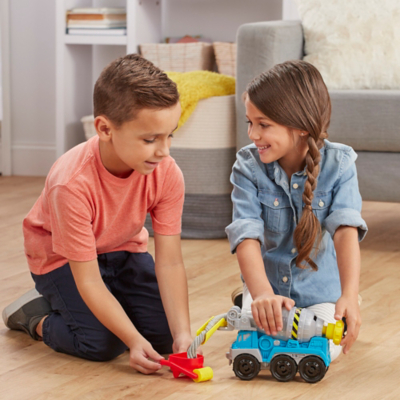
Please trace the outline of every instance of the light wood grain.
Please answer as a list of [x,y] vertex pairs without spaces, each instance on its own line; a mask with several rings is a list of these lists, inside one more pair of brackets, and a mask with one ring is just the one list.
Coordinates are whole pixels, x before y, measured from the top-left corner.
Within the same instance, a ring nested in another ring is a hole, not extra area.
[[[175,379],[166,367],[154,376],[144,376],[133,371],[128,365],[128,352],[111,362],[101,363],[91,362],[54,352],[42,343],[34,341],[23,332],[9,331],[0,320],[0,399],[69,399],[208,399],[320,399],[345,397],[355,399],[399,399],[400,395],[398,380],[400,368],[400,316],[399,309],[400,285],[400,204],[364,202],[363,214],[370,231],[361,245],[362,254],[361,294],[363,298],[362,311],[363,323],[359,338],[349,355],[339,357],[331,366],[324,379],[316,385],[305,384],[298,376],[290,383],[280,383],[274,380],[268,371],[262,371],[258,377],[247,383],[236,378],[225,357],[230,344],[235,338],[236,332],[217,332],[203,348],[206,365],[214,369],[213,381],[197,384],[188,379]],[[191,319],[193,333],[210,316],[225,312],[231,307],[230,292],[240,284],[236,258],[230,254],[228,240],[184,240],[183,251],[189,282]],[[41,192],[44,182],[44,178],[0,177],[0,184],[0,309],[33,286],[23,251],[22,220]],[[155,250],[150,241],[150,253]]]

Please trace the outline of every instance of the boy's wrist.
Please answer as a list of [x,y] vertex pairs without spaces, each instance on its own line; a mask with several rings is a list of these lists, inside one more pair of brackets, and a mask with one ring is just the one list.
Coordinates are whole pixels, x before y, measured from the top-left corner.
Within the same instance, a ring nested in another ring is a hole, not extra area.
[[129,349],[136,343],[140,340],[145,338],[136,330],[133,332],[128,336],[126,340],[123,340],[123,341]]

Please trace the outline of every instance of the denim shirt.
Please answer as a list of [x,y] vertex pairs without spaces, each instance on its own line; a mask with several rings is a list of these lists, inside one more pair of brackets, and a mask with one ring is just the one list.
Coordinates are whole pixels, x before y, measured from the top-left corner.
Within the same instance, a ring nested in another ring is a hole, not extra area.
[[245,239],[254,239],[259,240],[267,276],[275,293],[293,299],[298,307],[305,307],[324,302],[336,302],[341,295],[341,287],[333,239],[336,229],[343,225],[357,227],[360,242],[367,232],[367,226],[361,215],[362,200],[359,191],[355,162],[357,155],[351,147],[325,140],[325,145],[321,149],[320,171],[312,203],[312,209],[321,224],[322,238],[317,256],[312,252],[311,257],[317,264],[318,270],[314,272],[311,268],[301,269],[296,266],[297,250],[294,243],[293,234],[298,222],[301,218],[304,205],[302,198],[305,183],[307,178],[305,169],[292,175],[290,182],[286,174],[277,161],[265,165],[260,159],[257,148],[254,144],[244,147],[238,152],[231,176],[233,187],[232,197],[233,207],[233,221],[226,229],[232,253],[236,252],[236,247]]

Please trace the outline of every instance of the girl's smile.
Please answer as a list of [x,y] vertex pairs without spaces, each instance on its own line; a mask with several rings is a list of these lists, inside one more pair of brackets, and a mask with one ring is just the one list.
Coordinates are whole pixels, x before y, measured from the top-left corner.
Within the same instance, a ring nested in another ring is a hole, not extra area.
[[260,155],[266,152],[271,146],[270,145],[266,145],[262,146],[257,144],[256,145],[258,149],[258,151]]

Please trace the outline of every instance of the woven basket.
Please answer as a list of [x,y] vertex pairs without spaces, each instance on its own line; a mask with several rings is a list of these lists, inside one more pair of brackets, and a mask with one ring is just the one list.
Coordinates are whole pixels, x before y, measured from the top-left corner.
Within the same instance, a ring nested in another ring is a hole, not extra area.
[[88,140],[89,139],[97,134],[94,125],[94,117],[93,115],[89,115],[81,118],[81,122],[82,122],[85,134],[85,138]]
[[214,42],[213,44],[216,61],[219,73],[231,76],[236,76],[236,43],[220,42]]
[[214,53],[212,44],[201,42],[195,43],[156,44],[144,44],[140,45],[140,51],[142,56],[153,63],[162,70],[167,71],[185,72],[199,70],[213,70],[214,64]]

